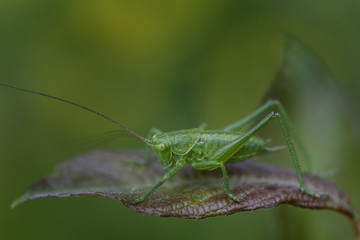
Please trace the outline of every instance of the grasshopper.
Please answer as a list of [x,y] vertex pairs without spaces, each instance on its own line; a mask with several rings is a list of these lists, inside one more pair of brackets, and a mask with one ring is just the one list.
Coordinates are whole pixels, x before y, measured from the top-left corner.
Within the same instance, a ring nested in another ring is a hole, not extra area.
[[[147,197],[164,183],[178,173],[186,163],[191,167],[198,170],[212,170],[220,168],[222,172],[224,188],[225,192],[229,198],[235,201],[242,201],[238,197],[232,194],[230,188],[225,164],[232,163],[241,162],[254,156],[265,153],[275,151],[280,148],[270,148],[266,140],[254,135],[271,121],[277,119],[279,122],[289,150],[294,164],[301,190],[306,194],[313,197],[320,196],[308,189],[305,184],[297,155],[289,129],[299,143],[299,146],[303,152],[310,169],[313,170],[309,157],[305,150],[304,146],[299,142],[299,138],[282,104],[277,100],[270,100],[246,117],[230,125],[218,130],[209,130],[206,124],[202,124],[197,128],[192,129],[167,132],[163,132],[156,128],[151,129],[147,138],[143,137],[121,124],[102,114],[91,109],[70,101],[50,95],[0,83],[0,85],[25,92],[39,95],[67,103],[91,112],[109,121],[125,130],[142,142],[147,146],[144,161],[139,165],[146,166],[149,162],[151,149],[156,153],[159,163],[164,166],[165,174],[151,187],[142,195],[136,199],[137,203],[143,202]],[[267,112],[267,115],[258,123],[247,131],[243,132],[245,127]]]

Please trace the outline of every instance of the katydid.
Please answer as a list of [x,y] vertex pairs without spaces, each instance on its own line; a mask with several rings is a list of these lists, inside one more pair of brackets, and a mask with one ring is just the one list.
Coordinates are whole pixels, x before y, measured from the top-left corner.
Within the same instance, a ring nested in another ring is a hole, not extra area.
[[[278,119],[295,167],[300,187],[303,192],[314,197],[319,196],[307,188],[305,184],[297,155],[290,132],[299,141],[298,136],[282,104],[277,100],[269,100],[255,111],[243,119],[221,129],[217,130],[209,130],[205,124],[193,129],[165,132],[155,128],[151,130],[147,138],[143,137],[121,124],[102,114],[91,109],[70,101],[50,95],[0,83],[0,85],[14,89],[43,96],[74,105],[93,113],[105,119],[122,128],[128,132],[146,145],[146,152],[144,161],[141,165],[145,165],[149,163],[151,149],[156,153],[159,162],[164,166],[165,175],[160,179],[142,195],[135,200],[139,203],[142,202],[153,192],[165,182],[178,173],[186,163],[191,167],[198,170],[212,170],[220,168],[223,175],[224,190],[228,197],[235,201],[242,201],[238,197],[232,194],[230,188],[225,164],[240,162],[260,154],[274,151],[278,149],[269,147],[267,141],[254,135],[268,124],[272,119]],[[247,125],[266,113],[268,114],[258,123],[246,132],[239,132],[244,130]],[[309,157],[305,150],[304,145],[298,144],[304,153],[305,158],[310,169],[313,170]]]

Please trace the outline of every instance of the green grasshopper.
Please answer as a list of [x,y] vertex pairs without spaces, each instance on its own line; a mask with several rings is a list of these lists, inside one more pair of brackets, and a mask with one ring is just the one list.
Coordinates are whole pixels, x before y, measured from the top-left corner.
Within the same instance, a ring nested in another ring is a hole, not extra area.
[[[186,163],[193,168],[199,170],[213,170],[219,168],[222,170],[225,194],[234,201],[242,200],[231,193],[225,164],[232,163],[241,162],[251,157],[261,154],[274,151],[279,148],[269,148],[267,141],[254,135],[269,123],[272,119],[278,119],[295,167],[300,187],[303,192],[316,198],[319,195],[312,192],[306,187],[293,142],[289,129],[298,140],[297,134],[282,104],[277,100],[270,100],[260,107],[254,112],[241,120],[234,123],[219,130],[208,130],[206,124],[203,124],[198,128],[168,132],[163,132],[156,128],[151,129],[147,139],[143,137],[121,124],[102,114],[91,109],[70,101],[42,93],[21,88],[2,83],[0,83],[1,86],[9,87],[18,90],[43,96],[71,104],[96,114],[105,119],[122,128],[147,145],[145,160],[141,165],[149,164],[150,154],[149,148],[153,150],[157,156],[160,163],[163,165],[166,172],[162,178],[158,181],[135,201],[139,203],[143,201],[153,192],[165,182],[178,173]],[[262,120],[245,133],[240,132],[249,124],[266,113],[269,113]],[[313,170],[310,160],[302,144],[299,144],[300,147],[311,170]]]

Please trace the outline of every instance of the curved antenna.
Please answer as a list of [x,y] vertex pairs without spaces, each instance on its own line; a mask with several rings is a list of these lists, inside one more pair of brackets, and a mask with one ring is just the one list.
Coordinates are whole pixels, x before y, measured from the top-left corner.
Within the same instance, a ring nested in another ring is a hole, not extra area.
[[9,87],[10,88],[25,92],[39,95],[50,98],[67,103],[83,109],[93,113],[105,119],[122,128],[134,136],[147,145],[149,145],[149,144],[145,138],[139,135],[123,125],[108,117],[102,114],[91,109],[73,102],[43,93],[25,89],[2,83],[0,83],[1,86]]

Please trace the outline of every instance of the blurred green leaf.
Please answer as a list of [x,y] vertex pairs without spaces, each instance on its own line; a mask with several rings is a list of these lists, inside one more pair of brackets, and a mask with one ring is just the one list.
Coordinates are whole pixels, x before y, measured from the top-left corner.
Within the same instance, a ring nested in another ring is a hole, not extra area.
[[100,151],[78,156],[57,166],[55,172],[41,179],[28,189],[25,194],[13,203],[12,208],[29,200],[43,198],[65,198],[75,196],[100,197],[119,200],[128,207],[138,212],[166,217],[173,217],[191,219],[200,219],[222,215],[227,215],[238,212],[276,207],[283,204],[289,204],[300,207],[314,209],[328,209],[337,211],[349,217],[355,224],[358,233],[358,224],[347,197],[340,189],[330,182],[311,176],[305,175],[306,184],[313,192],[324,193],[318,199],[305,194],[300,190],[296,174],[292,171],[252,161],[228,165],[229,178],[233,193],[243,201],[236,202],[227,197],[223,189],[221,171],[198,171],[187,166],[178,174],[149,196],[149,198],[140,204],[136,204],[134,200],[142,194],[158,179],[163,175],[162,166],[158,163],[155,155],[152,156],[150,164],[144,168],[133,168],[128,163],[137,161],[143,158],[144,154],[135,152],[122,152]]
[[[351,100],[330,69],[328,65],[317,51],[304,42],[291,35],[286,35],[285,39],[283,60],[269,89],[263,98],[263,103],[269,99],[279,99],[288,111],[304,144],[303,148],[309,152],[314,165],[319,169],[329,170],[339,166],[344,163],[343,158],[349,152],[351,152],[350,145],[354,142],[358,142],[358,124],[352,126],[352,131],[347,131],[346,127],[351,121],[352,116],[359,115],[359,110],[354,101]],[[349,162],[352,156],[347,156]]]
[[337,83],[336,79],[333,75],[328,66],[317,52],[305,43],[293,36],[289,34],[285,36],[284,51],[284,55],[282,63],[278,70],[274,80],[268,92],[264,97],[264,102],[269,98],[273,98],[275,97],[285,103],[289,101],[297,101],[301,103],[305,97],[310,97],[314,98],[323,94],[330,96],[334,100],[340,101],[341,92],[340,87]]

